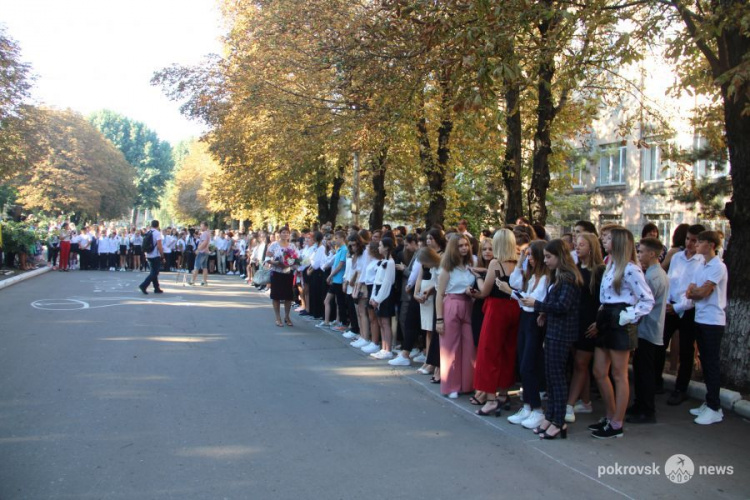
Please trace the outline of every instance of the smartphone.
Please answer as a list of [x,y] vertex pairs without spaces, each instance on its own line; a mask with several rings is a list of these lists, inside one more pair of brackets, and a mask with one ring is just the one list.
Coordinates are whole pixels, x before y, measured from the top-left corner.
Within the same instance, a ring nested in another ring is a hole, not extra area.
[[512,296],[513,296],[519,300],[523,298],[520,292],[521,291],[515,290],[512,291]]

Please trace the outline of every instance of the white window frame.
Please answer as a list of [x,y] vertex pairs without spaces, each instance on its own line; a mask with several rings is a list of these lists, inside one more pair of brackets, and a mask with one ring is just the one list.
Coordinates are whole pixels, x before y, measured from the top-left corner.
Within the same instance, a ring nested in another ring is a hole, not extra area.
[[649,148],[641,148],[641,157],[642,173],[644,182],[659,182],[667,180],[671,176],[673,164],[670,160],[662,160],[662,150],[668,143],[662,143],[654,142],[649,144]]
[[600,186],[625,185],[625,172],[627,160],[627,145],[611,144],[600,147],[599,169],[599,184]]

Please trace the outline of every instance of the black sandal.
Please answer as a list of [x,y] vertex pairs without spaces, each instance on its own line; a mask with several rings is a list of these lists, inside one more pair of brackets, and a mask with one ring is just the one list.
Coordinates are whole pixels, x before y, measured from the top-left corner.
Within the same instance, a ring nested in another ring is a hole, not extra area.
[[486,395],[485,397],[485,401],[483,401],[479,400],[475,395],[470,397],[469,401],[471,405],[480,406],[485,406],[483,405],[487,403]]
[[442,381],[440,379],[436,379],[434,378],[436,377],[432,376],[430,382],[434,384],[438,384]]

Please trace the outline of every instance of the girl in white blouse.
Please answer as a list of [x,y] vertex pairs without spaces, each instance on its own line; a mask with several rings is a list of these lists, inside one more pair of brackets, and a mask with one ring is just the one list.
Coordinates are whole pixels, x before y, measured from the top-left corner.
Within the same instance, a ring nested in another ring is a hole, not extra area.
[[436,330],[440,337],[441,392],[453,400],[462,392],[470,392],[473,388],[473,377],[476,352],[471,325],[472,315],[472,301],[471,294],[475,287],[475,278],[470,269],[473,264],[470,241],[466,236],[454,233],[449,240],[441,264],[441,271],[439,275],[435,302],[436,306]]
[[392,358],[392,319],[395,315],[395,303],[393,295],[393,287],[395,283],[395,264],[392,254],[395,246],[393,239],[385,237],[379,242],[378,249],[381,259],[377,261],[373,292],[370,303],[375,312],[380,329],[382,343],[380,352],[371,354],[373,358],[383,360]]
[[[646,281],[641,267],[637,264],[634,239],[632,233],[623,227],[613,227],[603,238],[602,242],[609,259],[600,288],[600,299],[601,305],[596,321],[597,339],[594,357],[594,375],[606,407],[606,415],[599,423],[589,426],[593,437],[603,439],[623,436],[622,425],[629,399],[628,364],[630,352],[634,347],[630,338],[638,320],[650,312],[654,304],[653,294]],[[611,371],[616,388],[613,387],[609,376]]]

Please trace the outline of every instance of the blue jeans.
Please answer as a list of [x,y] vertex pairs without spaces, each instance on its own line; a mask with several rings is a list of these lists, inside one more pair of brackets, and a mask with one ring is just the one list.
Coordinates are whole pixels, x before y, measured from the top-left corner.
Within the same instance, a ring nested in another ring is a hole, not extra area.
[[543,332],[536,322],[539,313],[530,313],[522,310],[518,335],[517,352],[523,391],[524,403],[529,404],[532,409],[541,408],[540,389],[544,371]]
[[709,325],[696,322],[696,337],[704,379],[707,391],[706,398],[706,405],[716,412],[721,408],[720,399],[720,354],[721,340],[724,333],[725,327],[720,325]]
[[161,264],[161,260],[160,256],[155,258],[149,258],[148,261],[150,265],[150,273],[139,287],[146,289],[148,288],[149,284],[153,283],[154,290],[159,290],[160,288],[158,280],[158,276],[160,271]]

